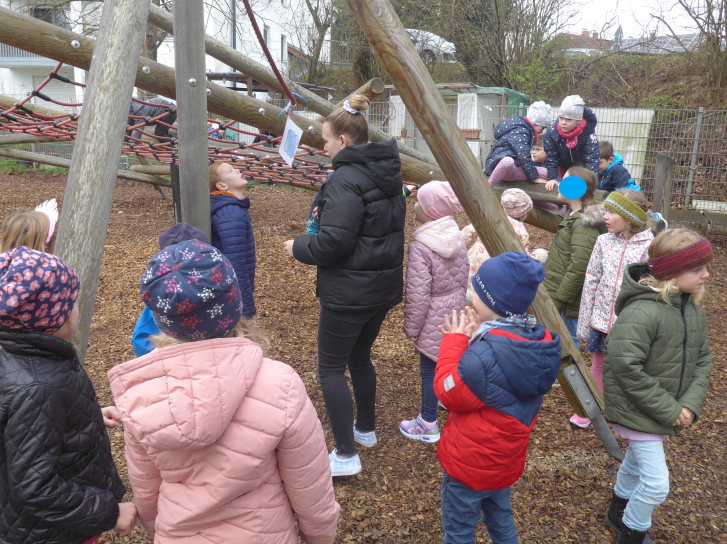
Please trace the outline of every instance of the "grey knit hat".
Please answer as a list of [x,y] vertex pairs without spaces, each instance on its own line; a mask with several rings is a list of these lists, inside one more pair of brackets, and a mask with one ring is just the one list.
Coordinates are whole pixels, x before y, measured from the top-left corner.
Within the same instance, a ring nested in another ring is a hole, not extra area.
[[585,103],[583,99],[578,95],[573,95],[565,97],[559,110],[559,117],[579,121],[583,119],[583,114]]
[[550,125],[552,121],[551,106],[542,101],[537,101],[528,107],[527,114],[527,118],[533,125],[546,126]]

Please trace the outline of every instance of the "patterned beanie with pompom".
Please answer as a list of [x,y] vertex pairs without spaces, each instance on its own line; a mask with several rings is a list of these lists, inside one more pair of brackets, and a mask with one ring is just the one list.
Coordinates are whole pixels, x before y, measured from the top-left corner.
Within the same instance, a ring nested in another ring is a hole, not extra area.
[[529,195],[520,189],[506,189],[501,196],[501,203],[507,215],[512,218],[520,221],[524,219],[533,208],[533,202]]

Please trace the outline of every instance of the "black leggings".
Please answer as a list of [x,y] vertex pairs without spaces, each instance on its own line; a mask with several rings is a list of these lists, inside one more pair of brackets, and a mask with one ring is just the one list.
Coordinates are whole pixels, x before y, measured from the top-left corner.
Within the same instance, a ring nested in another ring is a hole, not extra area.
[[348,366],[356,401],[356,426],[359,431],[368,432],[375,430],[376,372],[371,360],[371,348],[390,308],[357,312],[332,310],[321,305],[318,334],[318,371],[322,393],[338,452],[343,455],[351,455],[356,453],[353,431],[353,403],[344,373]]

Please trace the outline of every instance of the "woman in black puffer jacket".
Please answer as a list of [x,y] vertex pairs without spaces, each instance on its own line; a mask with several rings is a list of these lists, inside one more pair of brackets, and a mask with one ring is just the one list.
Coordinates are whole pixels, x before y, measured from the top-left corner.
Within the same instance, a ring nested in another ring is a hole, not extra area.
[[136,523],[136,509],[133,503],[120,503],[125,491],[114,464],[101,410],[93,386],[78,360],[74,346],[68,340],[74,331],[79,315],[75,302],[79,289],[78,275],[68,264],[54,256],[21,246],[0,255],[0,424],[0,542],[16,544],[89,544],[104,532],[115,528],[122,534],[128,534]]
[[[335,171],[325,185],[318,207],[320,231],[317,235],[306,234],[285,243],[286,253],[300,262],[318,267],[317,294],[321,303],[318,337],[318,371],[325,403],[337,447],[330,455],[333,476],[353,475],[362,470],[354,442],[370,447],[376,444],[375,422],[376,373],[370,359],[371,349],[388,311],[402,301],[403,282],[404,230],[406,210],[398,149],[395,141],[368,143],[368,125],[363,114],[369,102],[365,96],[355,95],[341,107],[328,116],[323,126],[323,136]],[[348,366],[356,399],[357,415],[354,428],[353,404],[344,373]]]

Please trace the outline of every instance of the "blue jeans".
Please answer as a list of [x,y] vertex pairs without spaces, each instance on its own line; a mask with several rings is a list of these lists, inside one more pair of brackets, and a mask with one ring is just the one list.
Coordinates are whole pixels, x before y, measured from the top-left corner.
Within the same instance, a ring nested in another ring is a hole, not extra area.
[[434,391],[433,384],[437,362],[432,360],[424,354],[420,353],[421,391],[422,389],[421,415],[422,419],[429,423],[437,421],[437,414],[438,400]]
[[442,525],[445,533],[444,544],[473,544],[475,528],[481,516],[483,521],[494,544],[518,544],[518,539],[512,516],[512,508],[510,502],[510,488],[495,490],[476,491],[449,476],[445,471],[443,475],[442,490]]
[[577,335],[577,330],[578,318],[565,317],[562,313],[561,316],[567,329],[571,336],[578,350],[580,349],[580,344],[581,342]]
[[623,521],[626,526],[637,531],[647,531],[651,525],[651,516],[655,507],[664,502],[669,492],[669,473],[664,454],[663,441],[642,441],[630,440],[624,459],[618,471],[616,484],[614,491],[616,495],[629,501],[624,512]]

